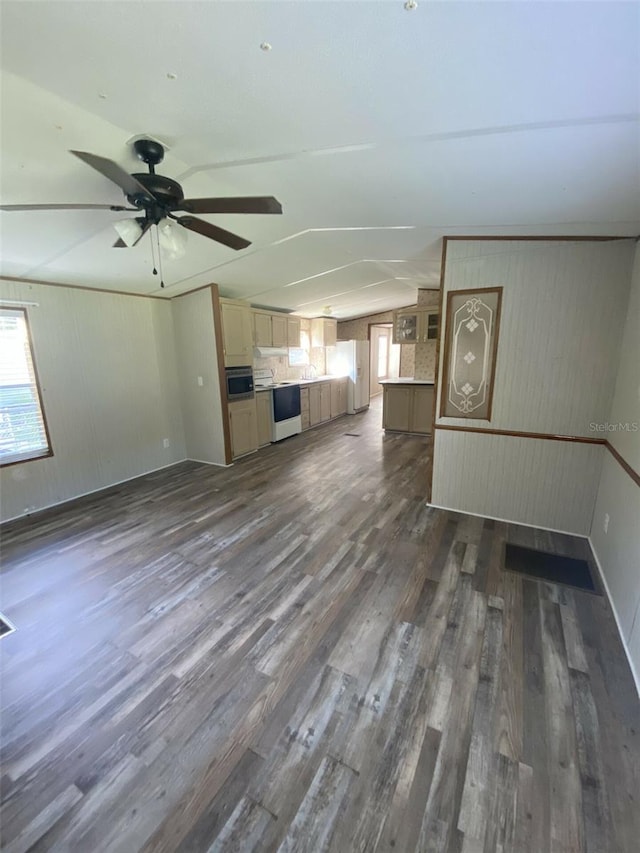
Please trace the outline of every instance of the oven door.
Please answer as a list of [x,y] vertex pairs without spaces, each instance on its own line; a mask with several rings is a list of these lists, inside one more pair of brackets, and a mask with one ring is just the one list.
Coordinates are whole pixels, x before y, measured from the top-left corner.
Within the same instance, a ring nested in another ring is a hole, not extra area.
[[276,423],[293,418],[301,414],[300,389],[300,385],[292,385],[288,386],[275,388],[273,392],[273,402],[274,420]]

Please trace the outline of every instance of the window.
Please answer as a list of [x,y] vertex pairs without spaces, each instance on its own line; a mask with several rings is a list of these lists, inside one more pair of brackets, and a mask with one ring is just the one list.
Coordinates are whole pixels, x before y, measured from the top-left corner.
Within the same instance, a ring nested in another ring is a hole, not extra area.
[[300,348],[289,348],[289,366],[307,366],[310,362],[309,356],[310,344],[309,331],[301,330],[300,335]]
[[389,339],[386,332],[380,333],[378,337],[378,379],[386,379],[388,375],[388,360],[389,354],[388,347]]
[[0,465],[6,465],[52,455],[38,384],[31,345],[26,309],[0,308]]

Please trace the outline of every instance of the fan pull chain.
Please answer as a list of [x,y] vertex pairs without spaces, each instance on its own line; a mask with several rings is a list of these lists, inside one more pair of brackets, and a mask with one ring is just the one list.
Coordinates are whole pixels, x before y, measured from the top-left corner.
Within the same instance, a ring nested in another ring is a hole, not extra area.
[[150,241],[153,267],[152,272],[153,275],[158,275],[158,271],[156,268],[155,254],[153,242],[152,235],[150,235],[151,237]]
[[156,224],[156,238],[158,254],[158,265],[160,269],[160,280],[161,278],[160,284],[161,288],[165,288],[165,284],[163,279],[162,260],[159,239],[159,228]]

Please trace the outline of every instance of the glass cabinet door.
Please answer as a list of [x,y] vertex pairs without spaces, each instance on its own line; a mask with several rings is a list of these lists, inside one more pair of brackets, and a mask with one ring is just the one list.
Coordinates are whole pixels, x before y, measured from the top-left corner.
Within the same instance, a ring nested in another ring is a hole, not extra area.
[[408,343],[415,343],[419,340],[418,317],[418,312],[412,313],[400,313],[396,315],[396,320],[394,326],[394,338],[393,342],[397,344]]

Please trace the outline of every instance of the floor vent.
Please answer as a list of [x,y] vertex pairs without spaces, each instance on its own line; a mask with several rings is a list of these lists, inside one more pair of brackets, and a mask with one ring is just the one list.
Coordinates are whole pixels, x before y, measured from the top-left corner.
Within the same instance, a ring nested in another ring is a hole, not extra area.
[[349,432],[344,434],[345,436],[354,437],[361,437],[361,435],[362,434]]
[[15,631],[16,627],[2,614],[0,614],[0,638],[7,636]]
[[587,560],[573,558],[507,543],[505,550],[504,566],[506,570],[526,575],[541,580],[602,594],[595,582]]

